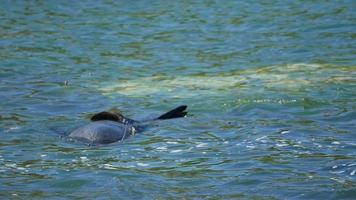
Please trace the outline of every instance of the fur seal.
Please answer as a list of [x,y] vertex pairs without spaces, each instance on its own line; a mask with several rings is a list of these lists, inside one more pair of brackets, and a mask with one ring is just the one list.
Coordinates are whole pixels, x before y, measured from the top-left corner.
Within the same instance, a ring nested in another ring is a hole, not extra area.
[[[90,144],[107,144],[123,140],[130,136],[135,134],[137,131],[142,130],[142,126],[139,125],[146,121],[138,121],[128,118],[124,116],[120,113],[104,111],[96,114],[91,117],[91,122],[86,125],[75,130],[69,134],[70,138]],[[182,105],[159,116],[159,117],[150,120],[148,121],[171,119],[176,118],[185,117],[187,113],[186,108],[187,110],[187,105]]]

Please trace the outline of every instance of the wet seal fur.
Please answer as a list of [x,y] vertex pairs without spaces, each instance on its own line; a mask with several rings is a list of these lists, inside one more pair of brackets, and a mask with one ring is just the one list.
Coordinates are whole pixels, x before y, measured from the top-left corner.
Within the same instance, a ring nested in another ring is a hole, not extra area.
[[[91,122],[88,124],[75,130],[69,134],[69,138],[80,141],[90,144],[107,144],[123,140],[130,136],[135,134],[135,133],[143,128],[139,125],[144,121],[138,121],[128,118],[124,116],[120,113],[104,111],[96,114],[91,118]],[[187,110],[187,105],[182,105],[158,117],[150,120],[161,120],[185,117],[187,113],[186,108]]]

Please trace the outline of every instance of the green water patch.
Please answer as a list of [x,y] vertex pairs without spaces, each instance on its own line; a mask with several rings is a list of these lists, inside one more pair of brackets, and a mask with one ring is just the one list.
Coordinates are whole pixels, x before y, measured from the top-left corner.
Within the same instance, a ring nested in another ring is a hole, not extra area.
[[279,93],[292,96],[305,94],[306,95],[316,93],[326,88],[330,85],[341,84],[339,88],[348,87],[354,87],[356,83],[354,76],[352,74],[352,70],[356,67],[334,67],[329,65],[311,64],[291,64],[287,65],[280,65],[253,69],[241,70],[215,74],[213,73],[207,74],[180,76],[167,76],[160,74],[150,77],[146,77],[128,80],[124,82],[112,83],[106,83],[107,86],[103,86],[98,88],[104,94],[119,93],[138,97],[148,95],[153,95],[165,92],[173,97],[183,97],[187,98],[201,95],[205,96],[209,96],[209,94],[222,95],[230,94],[234,92],[244,95],[255,94],[264,91],[264,92]]

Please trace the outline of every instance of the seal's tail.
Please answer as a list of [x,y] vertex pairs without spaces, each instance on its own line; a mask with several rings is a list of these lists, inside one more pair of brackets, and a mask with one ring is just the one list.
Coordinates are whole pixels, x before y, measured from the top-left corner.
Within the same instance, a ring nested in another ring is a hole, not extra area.
[[162,115],[157,118],[159,120],[169,119],[176,118],[185,117],[187,114],[187,110],[186,112],[187,107],[186,105],[182,105]]

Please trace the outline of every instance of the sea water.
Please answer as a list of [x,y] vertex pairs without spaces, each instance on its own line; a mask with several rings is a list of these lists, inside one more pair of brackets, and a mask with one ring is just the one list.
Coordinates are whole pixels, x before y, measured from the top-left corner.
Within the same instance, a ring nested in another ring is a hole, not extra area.
[[[0,199],[7,199],[215,199],[351,199],[356,197],[356,111],[355,14],[356,4],[352,1],[215,1],[211,0],[185,1],[1,1],[0,11]],[[188,105],[189,115],[185,118],[149,123],[147,129],[124,141],[107,145],[94,147],[67,140],[67,133],[88,122],[92,114],[106,110],[117,110],[134,119],[155,117],[181,104]]]

